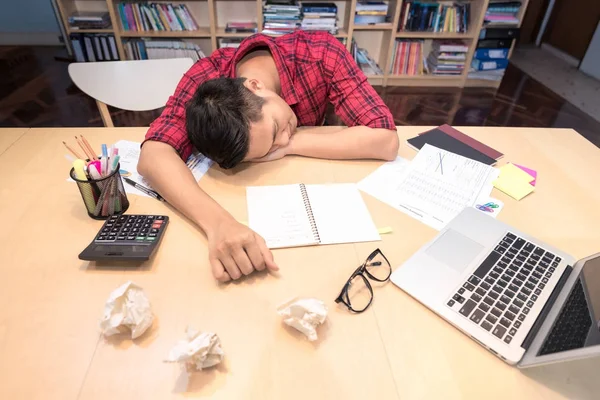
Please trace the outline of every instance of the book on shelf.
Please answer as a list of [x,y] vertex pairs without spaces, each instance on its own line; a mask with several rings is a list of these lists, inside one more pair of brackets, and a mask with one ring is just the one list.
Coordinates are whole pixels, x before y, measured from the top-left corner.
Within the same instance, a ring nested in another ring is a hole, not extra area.
[[351,48],[350,52],[358,65],[365,75],[384,75],[382,70],[377,63],[368,53],[366,49],[360,48],[354,39],[353,39],[351,44]]
[[180,40],[161,40],[144,38],[142,39],[134,39],[125,41],[123,45],[126,57],[129,60],[165,59],[172,58],[190,58],[195,61],[205,57],[199,46],[193,43]]
[[338,33],[337,18],[337,6],[333,3],[318,3],[302,2],[302,20],[300,28],[304,30],[321,31],[326,31],[334,35]]
[[108,12],[82,12],[78,11],[71,14],[68,18],[69,27],[73,30],[84,29],[107,29],[111,27],[111,23],[110,16]]
[[170,3],[118,3],[117,8],[118,13],[123,30],[128,31],[142,32],[153,31],[194,31],[199,29],[199,27],[185,4],[174,5]]
[[465,68],[466,58],[466,54],[470,48],[467,45],[460,41],[449,41],[435,40],[432,45],[430,53],[424,61],[424,68],[428,74],[439,76],[458,76],[462,74]]
[[219,42],[219,48],[238,48],[243,40],[242,38],[220,38],[218,44]]
[[428,32],[441,32],[466,33],[468,30],[470,15],[470,3],[425,3],[418,1],[412,1],[404,4],[399,22],[399,31]]
[[520,1],[509,1],[507,2],[498,2],[490,3],[484,17],[484,25],[492,25],[517,24],[519,23],[518,14],[522,5]]
[[85,34],[75,33],[70,35],[71,43],[76,63],[77,62],[89,62],[112,61],[117,61],[119,58],[115,39],[113,35],[95,34]]
[[424,46],[424,40],[396,40],[394,50],[391,69],[390,72],[393,75],[404,75],[413,76],[422,75],[424,70],[423,62]]
[[519,37],[520,29],[518,28],[483,28],[480,32],[479,39],[515,39]]
[[258,33],[258,26],[256,22],[251,22],[231,21],[226,24],[225,33]]
[[263,17],[264,21],[263,26],[263,33],[268,34],[283,34],[290,33],[299,28],[301,21],[301,8],[297,1],[293,0],[266,0],[263,6]]
[[388,4],[384,2],[360,2],[356,4],[354,20],[354,25],[373,25],[389,23],[388,10]]

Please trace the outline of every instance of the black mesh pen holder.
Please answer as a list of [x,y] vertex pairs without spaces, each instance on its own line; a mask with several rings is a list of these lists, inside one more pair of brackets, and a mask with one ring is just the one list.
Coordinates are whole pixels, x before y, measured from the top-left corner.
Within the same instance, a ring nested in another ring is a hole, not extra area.
[[119,215],[125,213],[129,207],[129,203],[123,184],[119,170],[120,163],[114,172],[107,176],[100,179],[95,179],[81,180],[76,177],[74,167],[70,171],[70,176],[76,183],[89,216],[94,219],[100,220],[104,220],[113,215]]

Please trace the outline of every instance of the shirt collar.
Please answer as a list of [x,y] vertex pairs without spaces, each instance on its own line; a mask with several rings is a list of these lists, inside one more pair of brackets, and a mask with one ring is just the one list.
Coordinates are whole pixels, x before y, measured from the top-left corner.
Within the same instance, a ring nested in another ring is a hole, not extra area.
[[235,76],[235,69],[238,62],[253,49],[257,47],[268,47],[272,55],[277,68],[280,80],[281,92],[281,96],[288,105],[293,105],[299,102],[293,84],[293,76],[291,71],[294,71],[293,65],[288,65],[275,39],[263,34],[257,34],[241,42],[236,52],[230,67],[229,76]]

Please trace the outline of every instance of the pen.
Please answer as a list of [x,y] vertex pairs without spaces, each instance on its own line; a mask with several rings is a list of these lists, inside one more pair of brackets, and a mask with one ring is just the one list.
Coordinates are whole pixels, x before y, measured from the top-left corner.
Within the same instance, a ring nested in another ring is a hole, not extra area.
[[126,182],[137,189],[154,198],[161,201],[165,201],[163,197],[161,196],[156,192],[148,188],[147,188],[140,184],[128,178],[123,178]]

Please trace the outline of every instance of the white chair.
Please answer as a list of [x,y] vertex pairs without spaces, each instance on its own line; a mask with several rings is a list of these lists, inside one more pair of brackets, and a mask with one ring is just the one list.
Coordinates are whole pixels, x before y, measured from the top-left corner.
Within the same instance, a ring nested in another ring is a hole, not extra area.
[[193,61],[190,57],[169,59],[73,63],[68,66],[69,75],[76,86],[86,94],[95,99],[105,127],[114,127],[113,123],[107,107],[109,105],[120,109],[132,111],[145,111],[154,110],[166,105],[168,99],[174,92],[181,78],[193,65]]

